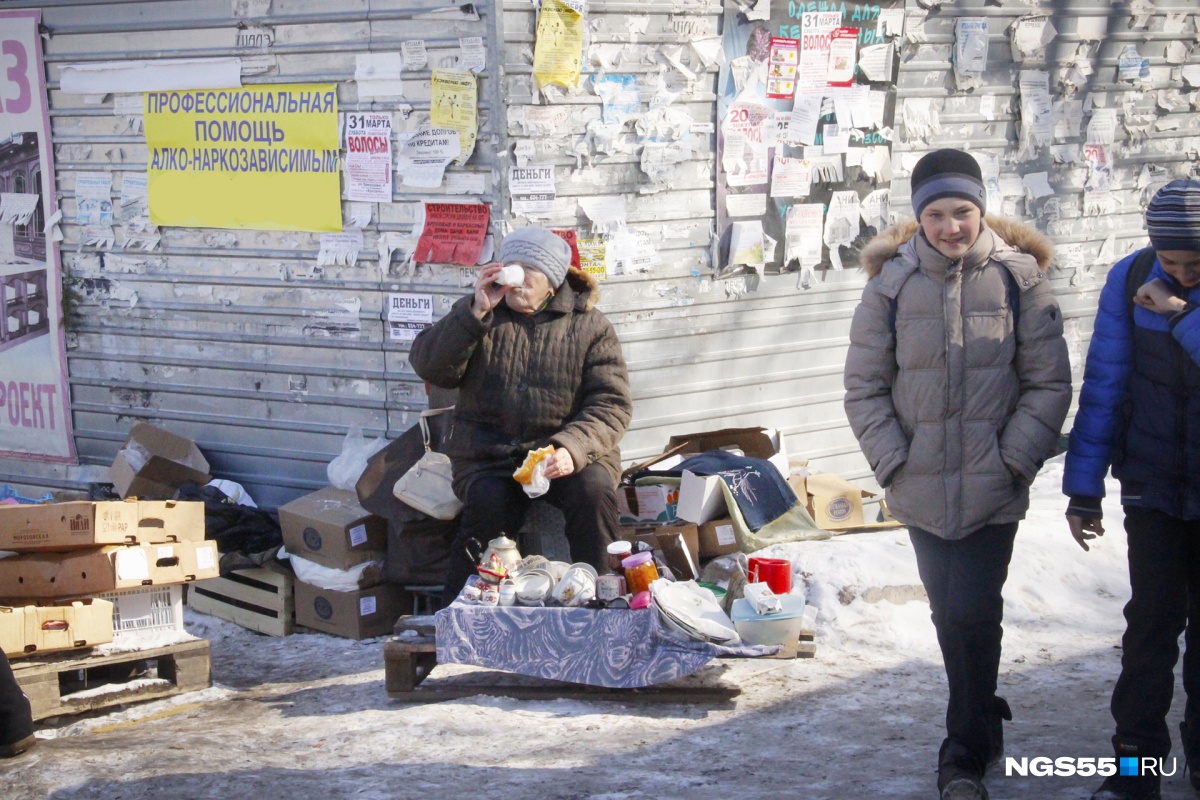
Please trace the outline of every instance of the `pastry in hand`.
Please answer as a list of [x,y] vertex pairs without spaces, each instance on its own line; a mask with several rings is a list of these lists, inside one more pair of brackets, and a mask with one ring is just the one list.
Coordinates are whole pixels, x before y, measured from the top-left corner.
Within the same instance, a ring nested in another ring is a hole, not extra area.
[[555,448],[552,444],[544,447],[529,451],[523,463],[519,469],[514,472],[513,477],[519,483],[525,485],[529,485],[532,481],[533,472],[537,464],[550,457],[555,453]]

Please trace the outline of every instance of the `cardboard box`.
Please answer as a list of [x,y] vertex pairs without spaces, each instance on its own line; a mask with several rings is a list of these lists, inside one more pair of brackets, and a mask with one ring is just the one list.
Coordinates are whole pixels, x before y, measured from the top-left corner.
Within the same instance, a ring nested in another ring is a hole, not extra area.
[[668,523],[677,519],[679,494],[679,486],[664,484],[635,486],[620,486],[617,490],[617,502],[621,524],[654,523]]
[[697,526],[699,555],[703,559],[711,558],[740,551],[740,547],[731,518],[726,517],[703,523]]
[[296,499],[279,508],[279,516],[287,551],[302,558],[333,569],[345,570],[365,561],[384,560],[387,546],[387,523],[383,518],[372,515],[360,506],[356,492],[327,487],[316,492]]
[[737,448],[746,456],[770,460],[786,479],[790,472],[784,436],[778,429],[756,427],[723,429],[718,431],[690,433],[671,437],[663,454],[690,455],[712,450]]
[[0,647],[6,655],[11,657],[93,646],[113,641],[113,604],[107,600],[90,598],[67,603],[38,606],[0,607]]
[[[109,470],[109,478],[122,498],[133,496],[150,499],[169,499],[180,486],[191,480],[204,486],[211,480],[209,464],[193,441],[148,424],[139,422],[134,424]],[[149,457],[139,466],[137,457],[130,452],[144,451]]]
[[295,623],[326,633],[352,639],[361,639],[390,634],[397,619],[402,615],[411,611],[411,595],[395,584],[384,584],[354,592],[343,592],[323,589],[299,581],[295,582]]
[[[799,496],[806,498],[806,507],[819,527],[830,531],[899,527],[900,523],[892,518],[882,497],[859,487],[835,474],[829,473],[815,473],[794,476],[788,480]],[[868,521],[864,509],[864,501],[880,503],[879,519]]]
[[698,530],[695,524],[676,524],[665,526],[623,526],[620,533],[621,539],[633,542],[646,541],[661,553],[665,562],[679,580],[698,580],[700,575]]
[[36,553],[0,559],[0,597],[20,599],[78,597],[129,588],[181,583],[219,576],[216,542],[186,542],[99,547],[60,553]]
[[698,524],[727,516],[727,506],[723,488],[723,479],[719,476],[700,476],[684,469],[680,487],[680,496],[678,512],[679,519]]
[[203,541],[205,534],[204,504],[200,502],[178,501],[128,501],[72,502],[35,505],[0,505],[0,549],[20,552],[39,551],[59,551],[114,544],[161,543],[176,541]]

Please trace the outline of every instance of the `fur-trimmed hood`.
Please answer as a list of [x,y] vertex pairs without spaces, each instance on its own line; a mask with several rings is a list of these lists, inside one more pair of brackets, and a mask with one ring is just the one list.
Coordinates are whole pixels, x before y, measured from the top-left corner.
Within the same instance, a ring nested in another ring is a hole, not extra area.
[[[1024,222],[1007,218],[988,215],[983,220],[997,237],[1010,246],[1035,258],[1039,268],[1045,271],[1050,269],[1054,259],[1053,243],[1042,233]],[[887,261],[896,256],[900,248],[919,232],[919,223],[915,220],[908,220],[889,227],[875,237],[863,248],[860,258],[863,267],[869,278],[877,275]]]
[[568,270],[564,285],[569,287],[575,296],[575,307],[585,311],[591,310],[598,302],[600,294],[600,284],[594,276],[572,266]]

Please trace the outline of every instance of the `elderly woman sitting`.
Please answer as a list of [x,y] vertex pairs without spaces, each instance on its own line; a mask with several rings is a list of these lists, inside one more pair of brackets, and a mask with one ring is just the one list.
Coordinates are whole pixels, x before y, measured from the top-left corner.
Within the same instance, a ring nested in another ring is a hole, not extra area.
[[[601,567],[619,525],[615,489],[620,470],[619,443],[631,418],[632,404],[627,373],[615,329],[595,306],[599,292],[594,278],[571,267],[571,249],[563,239],[545,228],[523,228],[508,235],[500,246],[500,261],[481,268],[473,295],[460,299],[446,316],[416,337],[409,358],[418,375],[436,386],[459,389],[453,430],[444,449],[452,460],[455,493],[465,503],[445,582],[444,602],[451,602],[475,569],[465,550],[470,538],[485,543],[502,532],[513,534],[521,527],[531,500],[512,476],[530,451],[550,444],[556,448],[544,471],[551,484],[545,498],[564,512],[572,559]],[[504,266],[522,267],[523,283],[498,285]]]

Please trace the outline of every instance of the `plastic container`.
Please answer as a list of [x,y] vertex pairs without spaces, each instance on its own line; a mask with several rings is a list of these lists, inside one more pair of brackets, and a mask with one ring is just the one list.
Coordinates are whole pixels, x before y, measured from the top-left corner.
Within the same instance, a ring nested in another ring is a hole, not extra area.
[[802,595],[780,595],[779,599],[783,608],[781,612],[765,615],[757,614],[749,602],[741,597],[733,602],[730,615],[736,630],[746,644],[757,645],[789,645],[798,641],[799,634],[804,625],[805,599]]
[[625,575],[628,592],[635,595],[649,590],[650,583],[659,578],[658,570],[654,562],[652,552],[642,552],[628,557],[621,562]]

